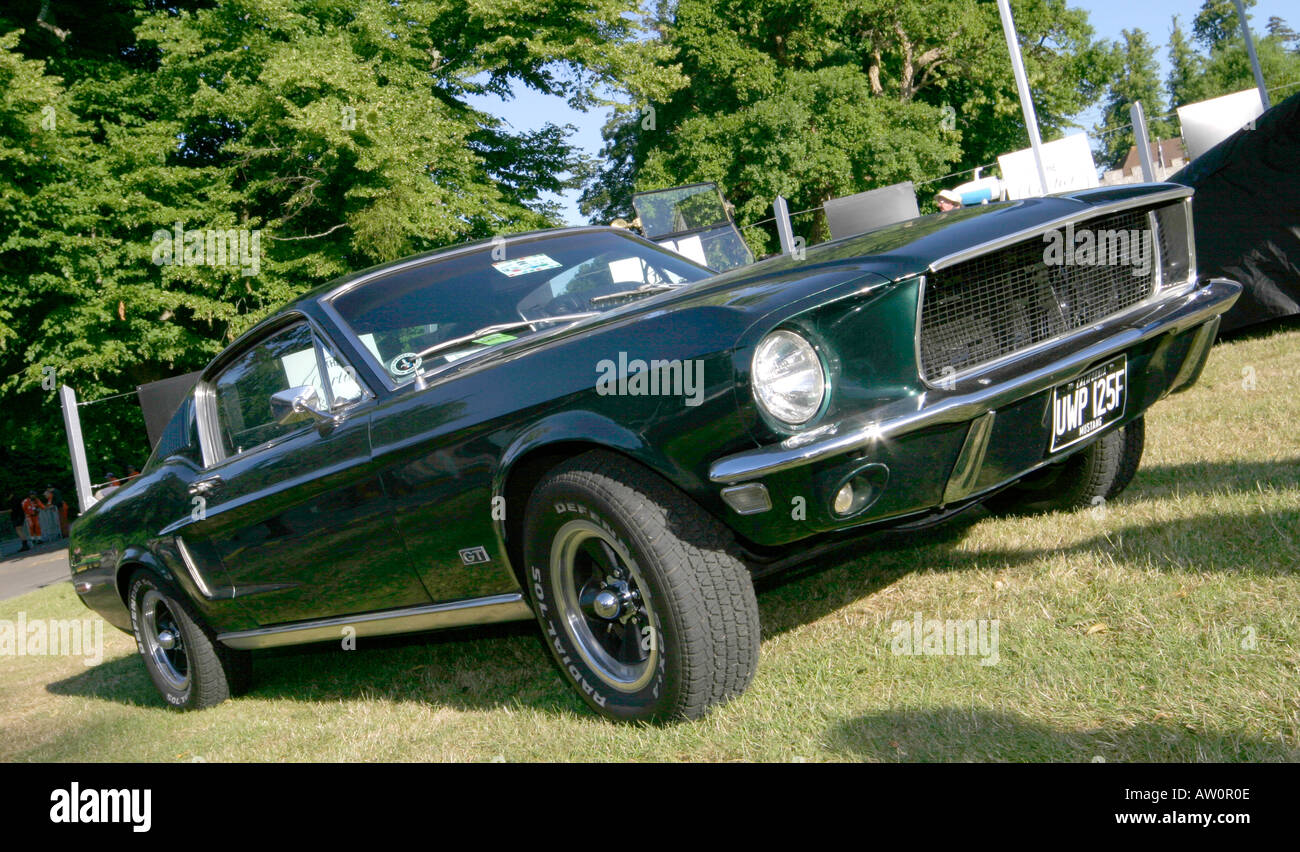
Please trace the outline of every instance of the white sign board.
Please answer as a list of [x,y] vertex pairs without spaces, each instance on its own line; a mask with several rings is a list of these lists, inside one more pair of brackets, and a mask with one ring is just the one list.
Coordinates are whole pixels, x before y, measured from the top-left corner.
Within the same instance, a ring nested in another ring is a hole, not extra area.
[[1247,90],[1181,107],[1177,111],[1182,129],[1182,134],[1190,158],[1194,160],[1243,127],[1251,123],[1265,112],[1258,89]]
[[1048,184],[1046,193],[1040,193],[1040,182],[1032,148],[1000,156],[998,162],[1002,172],[1004,185],[1009,199],[1019,199],[1060,192],[1099,187],[1098,175],[1086,134],[1078,133],[1052,142],[1044,143],[1041,148]]
[[702,265],[708,265],[700,234],[692,236],[684,237],[676,241],[669,239],[660,241],[658,244],[674,251]]

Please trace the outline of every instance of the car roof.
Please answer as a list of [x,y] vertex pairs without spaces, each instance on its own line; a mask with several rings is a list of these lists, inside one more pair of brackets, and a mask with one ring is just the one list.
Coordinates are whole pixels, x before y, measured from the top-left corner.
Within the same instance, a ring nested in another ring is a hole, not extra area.
[[589,225],[536,230],[502,235],[444,247],[390,261],[338,277],[304,294],[276,311],[275,315],[300,308],[305,303],[314,303],[327,298],[336,291],[364,279],[381,276],[390,272],[424,264],[491,246],[499,238],[506,246],[543,237],[592,232],[616,232],[637,237],[624,229],[607,226]]
[[201,371],[206,374],[233,349],[249,338],[260,336],[269,325],[279,324],[287,314],[318,314],[313,308],[340,290],[367,279],[378,277],[397,270],[434,262],[491,246],[497,238],[503,240],[506,246],[545,237],[586,233],[600,233],[615,232],[636,240],[645,239],[625,229],[611,226],[588,225],[535,230],[501,235],[440,248],[377,265],[341,276],[311,290],[279,308],[246,330],[222,349]]

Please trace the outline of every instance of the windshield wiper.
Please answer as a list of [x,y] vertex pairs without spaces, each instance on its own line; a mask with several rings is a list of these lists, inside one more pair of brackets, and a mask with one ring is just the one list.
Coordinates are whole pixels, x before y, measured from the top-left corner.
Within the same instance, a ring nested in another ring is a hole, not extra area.
[[435,344],[417,353],[418,357],[422,359],[443,350],[458,348],[485,336],[506,331],[535,325],[541,323],[571,322],[596,316],[602,312],[592,311],[582,313],[568,314],[490,325],[479,329],[469,334]]
[[647,284],[634,289],[614,293],[595,296],[588,299],[588,303],[593,303],[620,298],[632,297],[651,294],[668,290],[677,289],[685,284],[676,284],[660,283],[658,284]]

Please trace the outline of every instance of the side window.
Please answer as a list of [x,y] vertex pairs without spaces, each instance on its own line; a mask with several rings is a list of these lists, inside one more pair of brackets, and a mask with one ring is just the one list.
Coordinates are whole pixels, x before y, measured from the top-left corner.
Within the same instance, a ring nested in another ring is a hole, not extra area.
[[337,360],[335,356],[322,341],[321,350],[326,367],[331,395],[331,408],[338,408],[359,401],[365,396],[365,392],[350,369]]
[[201,466],[202,461],[194,407],[194,399],[192,394],[181,403],[172,419],[164,429],[145,469],[148,472],[170,458],[181,456]]
[[301,424],[278,425],[273,418],[270,401],[275,393],[294,387],[313,386],[323,404],[330,399],[321,378],[314,337],[309,327],[301,322],[265,340],[242,355],[219,375],[215,383],[215,401],[221,441],[226,455],[233,455],[299,429]]

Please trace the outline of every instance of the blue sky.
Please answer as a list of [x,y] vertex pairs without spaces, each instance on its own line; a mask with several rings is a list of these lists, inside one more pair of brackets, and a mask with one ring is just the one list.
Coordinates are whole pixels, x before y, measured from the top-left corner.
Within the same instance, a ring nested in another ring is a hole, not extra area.
[[[1171,16],[1178,15],[1185,30],[1190,34],[1190,22],[1202,4],[1202,0],[1074,0],[1068,5],[1088,9],[1093,26],[1099,37],[1118,40],[1123,29],[1139,28],[1145,30],[1159,49],[1163,76],[1166,70],[1164,46],[1168,38]],[[519,131],[536,129],[548,122],[573,125],[578,129],[572,138],[577,145],[593,156],[598,154],[602,143],[600,129],[607,117],[603,111],[581,112],[573,110],[560,98],[546,96],[521,88],[512,100],[504,101],[494,96],[470,99],[475,106],[502,118]],[[1268,18],[1275,15],[1286,19],[1293,29],[1300,30],[1300,11],[1293,0],[1260,0],[1249,12],[1254,29],[1261,33]],[[586,222],[577,209],[577,190],[560,197],[564,215],[570,225]],[[1089,129],[1098,119],[1094,110],[1079,117],[1079,122]]]

